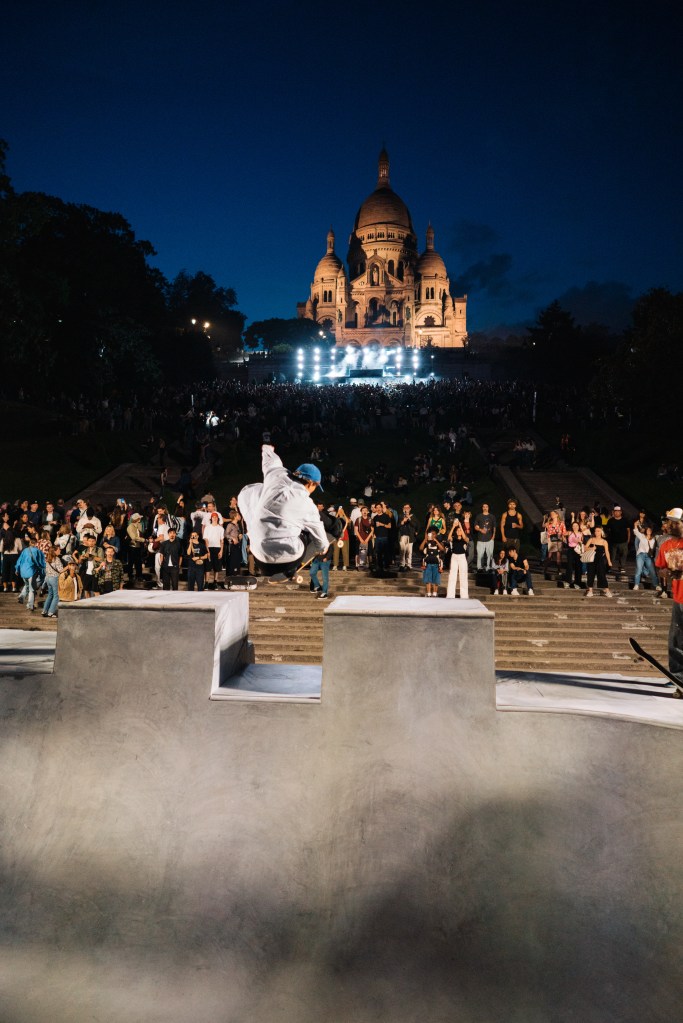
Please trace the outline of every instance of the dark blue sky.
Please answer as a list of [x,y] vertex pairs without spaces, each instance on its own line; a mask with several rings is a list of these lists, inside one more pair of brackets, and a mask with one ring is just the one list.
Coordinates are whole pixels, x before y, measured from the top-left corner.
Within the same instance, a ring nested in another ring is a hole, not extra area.
[[342,259],[358,206],[375,187],[378,152],[385,142],[391,159],[391,185],[408,204],[421,245],[430,218],[452,280],[469,294],[469,330],[526,321],[553,298],[564,297],[583,318],[619,320],[628,299],[653,286],[683,287],[683,202],[680,195],[683,148],[683,18],[678,0],[657,0],[645,7],[623,0],[555,3],[349,3],[336,5],[268,0],[181,3],[66,1],[15,4],[4,13],[0,57],[0,134],[10,144],[9,171],[16,190],[36,190],[124,214],[140,237],[152,241],[163,273],[202,269],[235,292],[248,319],[295,315],[296,301],[305,299],[331,223]]

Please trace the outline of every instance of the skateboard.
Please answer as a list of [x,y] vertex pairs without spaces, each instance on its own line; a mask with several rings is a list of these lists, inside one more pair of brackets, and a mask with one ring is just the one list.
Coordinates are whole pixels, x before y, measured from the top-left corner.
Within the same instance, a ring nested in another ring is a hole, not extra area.
[[258,582],[256,578],[252,576],[235,576],[233,577],[229,577],[226,581],[226,586],[229,591],[238,591],[253,590],[257,588]]
[[[300,585],[304,583],[305,579],[302,573],[306,569],[311,565],[318,555],[318,552],[298,567],[297,573],[294,577],[293,581]],[[331,544],[336,543],[336,539],[328,533],[326,533],[327,538]]]
[[637,655],[648,662],[654,667],[672,683],[676,689],[675,695],[679,698],[683,695],[683,686],[679,680],[657,659],[651,654],[644,650],[637,640],[629,636],[629,642],[632,648]]
[[356,565],[357,569],[366,569],[368,566],[368,550],[367,545],[360,545],[356,557]]

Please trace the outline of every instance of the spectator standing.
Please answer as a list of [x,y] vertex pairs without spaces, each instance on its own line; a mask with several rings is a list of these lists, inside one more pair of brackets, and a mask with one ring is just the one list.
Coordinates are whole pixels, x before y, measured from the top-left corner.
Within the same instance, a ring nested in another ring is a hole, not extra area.
[[586,597],[593,597],[593,586],[597,575],[598,586],[602,588],[605,596],[612,597],[607,578],[607,571],[611,566],[611,562],[608,543],[602,526],[596,526],[593,537],[589,539],[585,545],[586,551],[595,550],[594,560],[588,562],[588,586],[586,592]]
[[683,510],[680,506],[667,511],[664,529],[668,537],[661,545],[657,555],[656,564],[658,568],[665,569],[671,574],[671,587],[673,601],[668,643],[669,661],[669,669],[683,684]]
[[447,584],[447,598],[455,598],[456,589],[459,582],[459,594],[461,599],[468,599],[468,577],[467,550],[469,543],[466,533],[460,524],[456,519],[448,537],[451,549],[451,558]]
[[418,534],[419,526],[417,519],[412,513],[411,505],[405,504],[403,507],[398,526],[399,538],[399,571],[403,572],[411,570],[412,566],[413,550],[414,543]]
[[393,525],[393,518],[384,505],[379,505],[379,512],[375,515],[374,522],[375,546],[375,553],[378,572],[382,573],[387,572],[390,566],[390,535]]
[[622,575],[625,571],[628,554],[628,548],[631,536],[631,531],[620,506],[616,505],[613,509],[613,514],[608,520],[606,525],[605,534],[609,544],[609,551],[611,563],[616,577]]
[[98,565],[96,569],[96,576],[98,589],[100,594],[110,593],[124,588],[124,568],[122,563],[116,556],[116,552],[113,546],[109,545],[105,549],[104,559]]
[[26,602],[27,610],[33,613],[36,595],[41,586],[45,571],[45,558],[43,552],[39,550],[37,540],[32,539],[27,547],[22,551],[17,560],[16,567],[16,572],[23,581],[22,591],[18,599],[20,603]]
[[181,541],[177,536],[177,530],[172,525],[168,531],[167,539],[160,544],[159,552],[161,560],[161,577],[164,590],[178,590],[182,547]]
[[657,543],[652,527],[648,525],[643,528],[637,519],[634,525],[636,567],[633,590],[639,590],[641,578],[644,574],[649,580],[656,591],[660,589],[654,562],[655,550]]
[[57,617],[57,613],[59,601],[58,586],[60,573],[64,570],[65,566],[60,557],[60,550],[58,546],[53,546],[45,559],[45,581],[47,588],[47,595],[43,606],[42,617],[46,617],[53,618]]
[[332,570],[338,570],[340,558],[342,563],[342,571],[347,571],[349,564],[349,553],[350,521],[342,505],[338,505],[336,512],[337,519],[341,526],[341,532],[333,548],[333,561]]
[[494,551],[494,544],[497,525],[495,516],[490,511],[490,506],[483,502],[481,512],[475,517],[474,528],[477,544],[477,570],[493,567]]
[[142,517],[139,512],[133,512],[130,518],[126,531],[128,541],[129,559],[128,557],[129,578],[132,587],[136,581],[142,581],[142,568],[144,549],[146,541],[141,528]]
[[60,574],[58,581],[58,596],[59,602],[69,602],[81,599],[83,591],[83,584],[80,576],[77,570],[78,568],[77,563],[72,560]]
[[198,592],[203,592],[205,581],[205,567],[209,557],[205,542],[197,529],[191,529],[186,551],[188,562],[187,585],[188,591],[194,591],[195,585]]
[[510,499],[507,504],[507,508],[501,517],[500,526],[502,540],[508,550],[512,544],[519,553],[521,546],[521,540],[524,526],[522,514],[517,510],[516,500]]
[[441,555],[445,548],[438,538],[436,529],[430,527],[425,538],[419,546],[423,556],[422,566],[423,570],[423,582],[426,587],[425,597],[438,597],[438,587],[441,581],[440,571],[442,566]]

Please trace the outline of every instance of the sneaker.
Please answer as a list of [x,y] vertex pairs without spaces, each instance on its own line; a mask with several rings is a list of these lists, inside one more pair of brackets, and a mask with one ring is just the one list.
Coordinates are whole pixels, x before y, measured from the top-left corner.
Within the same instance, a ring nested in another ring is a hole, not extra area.
[[655,588],[655,592],[658,594],[660,594],[662,589],[663,588],[659,585],[658,584]]
[[527,595],[530,596],[534,596],[534,590],[532,589],[528,589]]
[[506,596],[508,595],[507,590],[503,590],[501,595],[505,597]]
[[41,617],[48,617],[48,615],[45,611],[41,612]]
[[58,616],[54,613],[48,613],[47,617],[50,618],[55,618]]
[[668,595],[666,591],[665,590],[661,590],[663,591],[659,594],[660,598],[667,599]]
[[515,588],[511,590],[511,595],[515,596],[519,596],[519,592],[518,589]]
[[494,591],[492,595],[497,597],[501,595],[500,594],[498,591]]
[[633,589],[635,591],[639,590],[640,588],[638,584],[634,584]]
[[342,571],[346,572],[348,567],[344,566],[342,567]]
[[587,590],[585,595],[587,598],[591,598],[594,596],[593,591],[589,589],[590,590]]
[[317,599],[319,599],[323,600],[328,598],[328,594],[323,592],[320,592]]
[[604,591],[604,595],[609,598],[613,598],[613,594],[611,590],[607,589]]
[[20,604],[23,604],[24,602],[24,598],[21,596],[20,595],[17,599]]

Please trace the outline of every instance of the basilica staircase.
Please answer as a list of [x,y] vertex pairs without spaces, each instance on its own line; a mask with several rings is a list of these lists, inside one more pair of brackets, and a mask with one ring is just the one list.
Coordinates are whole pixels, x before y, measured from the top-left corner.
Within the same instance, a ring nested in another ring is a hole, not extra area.
[[[598,594],[590,600],[583,592],[557,588],[555,580],[545,580],[539,571],[534,571],[534,597],[491,596],[487,588],[474,586],[470,575],[470,597],[478,599],[495,612],[496,668],[503,669],[594,672],[642,675],[655,674],[648,665],[634,657],[627,638],[634,635],[645,648],[665,663],[667,659],[667,636],[671,611],[670,601],[657,598],[652,590],[631,591],[625,582],[611,583],[615,597],[610,599]],[[261,581],[257,589],[249,593],[250,615],[250,639],[254,644],[257,663],[319,664],[322,660],[323,614],[330,601],[319,600],[309,590],[308,584],[280,583],[274,585]],[[392,579],[375,579],[366,572],[331,572],[330,600],[339,595],[373,595],[422,596],[421,573],[416,569]],[[12,594],[0,595],[0,627],[5,628],[55,631],[59,621],[41,618],[39,611],[29,614]],[[373,653],[368,650],[368,669],[370,673]]]

